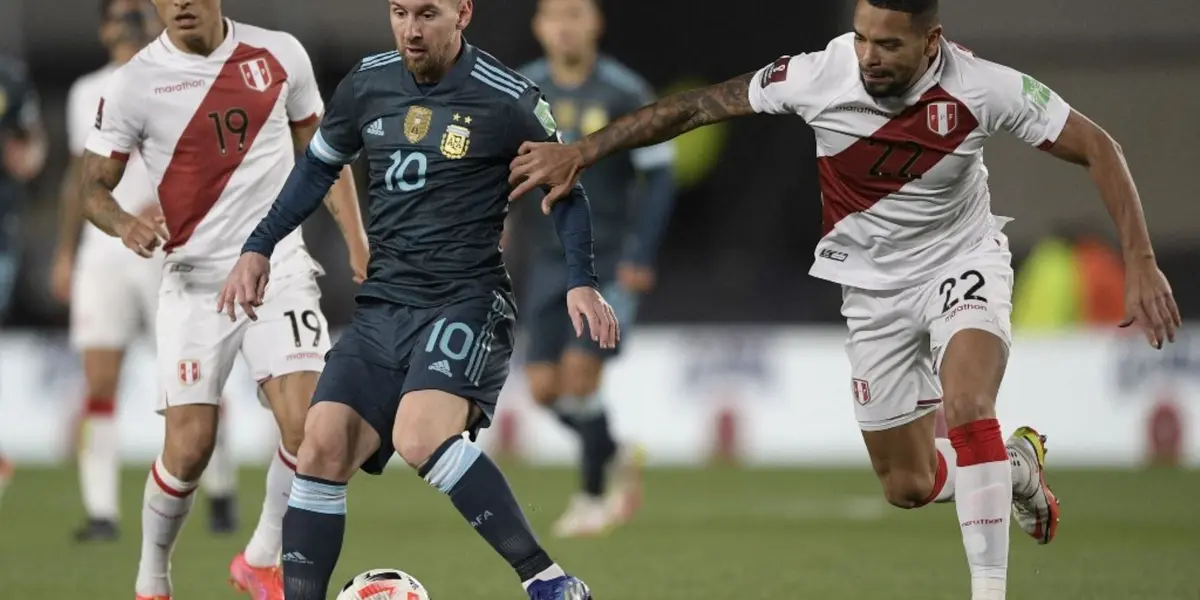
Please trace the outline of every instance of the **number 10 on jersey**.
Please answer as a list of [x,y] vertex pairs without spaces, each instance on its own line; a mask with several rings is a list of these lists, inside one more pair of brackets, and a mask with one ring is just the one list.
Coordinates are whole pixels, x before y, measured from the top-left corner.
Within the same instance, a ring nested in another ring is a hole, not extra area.
[[413,192],[425,187],[428,162],[425,153],[415,152],[406,153],[399,149],[391,155],[391,163],[384,176],[385,187],[389,191]]

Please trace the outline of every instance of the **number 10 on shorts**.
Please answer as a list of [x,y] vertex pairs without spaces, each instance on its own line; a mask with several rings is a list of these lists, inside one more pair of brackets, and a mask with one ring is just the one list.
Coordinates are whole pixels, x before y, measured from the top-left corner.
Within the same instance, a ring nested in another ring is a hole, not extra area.
[[[431,353],[436,349],[451,360],[461,360],[466,358],[475,340],[475,334],[468,326],[460,322],[453,322],[446,326],[447,319],[443,317],[436,321],[425,348],[425,353]],[[454,335],[460,332],[463,333],[460,344]]]

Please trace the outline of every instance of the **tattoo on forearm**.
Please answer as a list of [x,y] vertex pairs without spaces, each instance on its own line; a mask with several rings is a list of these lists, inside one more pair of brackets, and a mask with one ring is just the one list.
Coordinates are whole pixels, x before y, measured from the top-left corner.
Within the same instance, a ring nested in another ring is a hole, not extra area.
[[589,165],[600,158],[621,150],[652,145],[671,139],[688,131],[710,124],[753,113],[749,98],[749,86],[755,74],[751,72],[719,84],[675,94],[619,118],[601,130],[585,138],[584,157]]
[[112,191],[119,183],[125,171],[125,162],[87,152],[83,158],[82,197],[84,216],[95,225],[109,235],[118,236],[117,225],[129,215],[118,204],[112,196]]

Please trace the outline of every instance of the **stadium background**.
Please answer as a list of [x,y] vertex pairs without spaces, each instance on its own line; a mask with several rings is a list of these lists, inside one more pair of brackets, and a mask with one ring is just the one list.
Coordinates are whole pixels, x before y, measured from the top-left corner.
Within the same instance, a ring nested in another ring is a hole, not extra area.
[[[887,586],[890,597],[962,598],[961,544],[945,509],[913,517],[883,507],[853,421],[836,287],[805,275],[820,230],[811,134],[798,119],[752,118],[690,135],[681,145],[683,185],[660,262],[660,287],[646,301],[629,350],[610,373],[608,394],[620,434],[648,445],[653,462],[704,465],[715,458],[786,469],[787,471],[663,470],[654,479],[644,524],[602,547],[566,546],[615,584],[648,552],[661,558],[656,573],[686,570],[691,587],[641,579],[625,598],[725,598],[719,589],[758,586],[765,597],[868,598],[864,585]],[[1069,325],[1052,332],[1021,334],[1002,392],[1000,416],[1008,428],[1029,421],[1052,434],[1052,459],[1060,466],[1106,468],[1063,473],[1059,495],[1069,494],[1076,533],[1047,555],[1014,538],[1014,573],[1026,573],[1009,587],[1016,597],[1200,598],[1200,585],[1189,575],[1200,560],[1200,521],[1189,499],[1200,490],[1197,471],[1128,470],[1154,460],[1200,466],[1200,337],[1186,331],[1180,343],[1156,354],[1112,328]],[[942,2],[947,36],[992,60],[1026,70],[1106,127],[1122,143],[1143,199],[1161,265],[1170,278],[1186,320],[1200,314],[1200,211],[1194,207],[1200,94],[1200,8],[1187,0],[1012,0]],[[49,166],[34,186],[23,229],[25,252],[12,312],[0,334],[0,442],[20,462],[60,466],[26,474],[5,511],[38,516],[39,511],[79,512],[67,466],[71,458],[72,416],[82,397],[77,357],[65,345],[66,309],[52,301],[46,283],[54,243],[58,183],[66,161],[63,117],[67,88],[76,77],[99,67],[106,57],[95,38],[95,2],[0,1],[0,48],[30,63],[53,146]],[[606,0],[608,52],[640,71],[661,91],[713,82],[766,64],[780,55],[815,49],[847,29],[851,2],[789,2],[783,0],[704,6],[690,0]],[[1112,231],[1099,198],[1082,170],[1055,161],[1001,135],[988,148],[994,212],[1017,218],[1007,229],[1018,261],[1062,228]],[[392,47],[382,0],[226,1],[229,16],[294,33],[306,45],[326,95],[358,57]],[[133,532],[143,468],[158,451],[161,420],[149,413],[155,395],[152,352],[146,344],[134,349],[121,394],[121,429],[130,463],[124,505]],[[52,586],[59,594],[46,594],[45,579],[19,571],[27,552],[55,556],[64,539],[42,539],[48,516],[6,530],[0,518],[0,577],[14,597],[61,597],[79,589],[88,574],[129,573],[137,544],[123,563],[91,556],[96,563]],[[575,446],[550,418],[530,408],[517,373],[506,391],[505,418],[483,441],[536,463],[568,464]],[[364,546],[349,551],[347,576],[355,566],[406,565],[436,591],[490,598],[488,581],[508,581],[495,567],[476,581],[457,578],[426,546],[414,557],[411,546],[376,531],[352,530]],[[390,490],[364,482],[362,527],[406,526],[437,537],[423,543],[442,548],[467,538],[454,516],[406,479],[405,515],[393,515]],[[467,38],[514,66],[538,55],[528,28],[534,0],[481,0]],[[351,285],[338,230],[322,212],[305,225],[309,246],[330,273],[323,279],[324,305],[334,327],[345,324],[352,306]],[[273,444],[271,425],[238,367],[230,413],[237,454],[247,465],[264,463]],[[513,470],[514,483],[543,525],[555,515],[573,477],[543,466]],[[175,570],[184,585],[211,585],[201,568],[220,570],[226,545],[201,538],[198,527],[184,538],[197,562]],[[914,575],[907,560],[911,541],[926,539],[926,559],[955,567]],[[262,488],[258,471],[242,475],[248,498]],[[896,585],[933,586],[911,596],[895,596]],[[753,566],[732,566],[722,557],[753,556]],[[396,548],[391,553],[365,554],[375,543]],[[417,514],[432,514],[430,525],[414,525]],[[1155,510],[1130,510],[1153,497]],[[511,257],[514,275],[522,273],[520,255]],[[847,470],[800,470],[830,464]]]

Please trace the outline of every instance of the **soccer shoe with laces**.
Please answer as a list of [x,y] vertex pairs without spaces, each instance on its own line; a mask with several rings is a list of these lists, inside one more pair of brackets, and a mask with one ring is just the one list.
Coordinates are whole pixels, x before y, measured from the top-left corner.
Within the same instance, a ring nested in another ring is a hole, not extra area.
[[580,579],[567,575],[550,580],[540,580],[532,582],[526,590],[531,600],[594,600],[587,585]]
[[643,492],[642,473],[645,461],[645,450],[637,445],[623,445],[619,451],[612,473],[610,488],[605,500],[609,514],[611,525],[623,525],[631,521],[642,504]]
[[1024,494],[1020,494],[1014,489],[1012,514],[1019,527],[1040,544],[1048,544],[1055,537],[1059,520],[1059,501],[1045,481],[1046,438],[1031,427],[1024,426],[1017,429],[1010,437],[1006,445],[1010,453],[1010,460],[1021,460],[1032,466],[1033,474],[1032,491]]
[[610,525],[609,511],[603,498],[596,498],[582,493],[573,496],[565,512],[552,526],[553,536],[560,538],[573,538],[597,536],[606,533]]
[[230,583],[238,590],[249,594],[253,600],[284,600],[281,568],[277,566],[265,567],[255,567],[248,564],[245,559],[244,553],[239,553],[230,564]]

